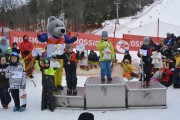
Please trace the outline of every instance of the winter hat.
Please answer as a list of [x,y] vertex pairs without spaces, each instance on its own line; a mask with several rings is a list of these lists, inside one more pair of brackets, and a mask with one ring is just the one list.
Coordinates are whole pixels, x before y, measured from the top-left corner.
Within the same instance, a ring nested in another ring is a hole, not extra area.
[[78,119],[79,120],[94,120],[94,115],[92,113],[84,112],[85,113],[81,113]]
[[54,53],[53,55],[52,53],[51,58],[56,59],[57,59],[57,57]]
[[129,50],[125,50],[125,53],[129,53]]
[[65,47],[67,51],[68,49],[73,48],[71,44],[66,44]]
[[90,50],[90,54],[93,54],[94,52],[94,50]]
[[144,42],[150,42],[150,38],[146,36],[145,38],[144,36]]
[[14,47],[14,45],[18,45],[17,44],[15,41],[12,46]]
[[7,41],[7,40],[4,36],[3,38],[2,36],[1,41]]
[[102,31],[102,37],[108,37],[108,32],[106,31]]
[[171,34],[169,33],[165,34],[169,37]]

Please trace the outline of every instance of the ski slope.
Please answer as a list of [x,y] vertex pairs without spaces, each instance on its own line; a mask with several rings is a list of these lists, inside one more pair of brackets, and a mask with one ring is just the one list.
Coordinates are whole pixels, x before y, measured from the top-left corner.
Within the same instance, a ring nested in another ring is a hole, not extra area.
[[[180,0],[155,0],[155,3],[154,3],[149,6],[145,6],[140,14],[140,12],[137,13],[137,15],[123,18],[119,19],[119,24],[116,25],[116,37],[117,37],[121,38],[123,34],[143,35],[144,36],[157,36],[157,33],[158,19],[160,20],[159,27],[159,36],[162,37],[166,37],[166,33],[168,32],[173,33],[178,36],[180,32],[180,12],[178,12],[179,10]],[[113,37],[114,35],[115,21],[117,20],[107,20],[102,24],[104,25],[103,29],[99,29],[92,32],[93,33],[97,35],[101,35],[101,32],[104,31],[104,30],[109,32],[109,36]]]

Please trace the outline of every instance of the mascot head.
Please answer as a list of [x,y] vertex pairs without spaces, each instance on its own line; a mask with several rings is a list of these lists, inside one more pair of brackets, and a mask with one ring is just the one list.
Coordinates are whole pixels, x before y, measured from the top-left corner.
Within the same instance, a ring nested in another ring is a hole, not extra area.
[[47,32],[53,36],[54,37],[58,38],[62,36],[63,33],[64,35],[65,31],[66,33],[65,28],[64,22],[61,16],[58,20],[56,17],[52,16],[51,15],[48,19],[47,30]]

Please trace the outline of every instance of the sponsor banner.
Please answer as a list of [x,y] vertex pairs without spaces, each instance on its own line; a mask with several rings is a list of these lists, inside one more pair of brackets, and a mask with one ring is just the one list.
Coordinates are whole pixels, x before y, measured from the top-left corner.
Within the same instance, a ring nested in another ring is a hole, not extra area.
[[31,41],[32,42],[34,46],[32,47],[37,48],[45,48],[46,47],[46,43],[39,42],[37,38],[37,34],[34,32],[26,32],[14,31],[10,31],[9,33],[10,43],[11,47],[14,42],[16,42],[19,46],[19,42],[20,44],[23,40],[23,38],[21,38],[25,35],[28,35],[29,37],[29,41]]
[[[73,47],[75,47],[80,44],[84,44],[86,49],[89,50],[97,50],[97,46],[98,42],[103,38],[101,36],[89,34],[81,33],[80,32],[78,38],[76,42],[74,42]],[[120,38],[118,38],[108,37],[109,41],[110,40],[114,47],[116,52],[120,53],[124,53],[125,49],[128,49],[128,45],[126,48],[125,45],[119,40],[123,40]],[[71,32],[70,35],[70,37],[72,37],[76,34],[75,32]]]
[[[145,36],[133,35],[127,34],[123,34],[123,38],[125,42],[126,41],[129,45],[129,50],[136,51],[140,50],[139,49],[143,44],[143,40]],[[150,35],[150,37],[153,41],[155,43],[159,43],[160,40],[165,38],[151,37]]]

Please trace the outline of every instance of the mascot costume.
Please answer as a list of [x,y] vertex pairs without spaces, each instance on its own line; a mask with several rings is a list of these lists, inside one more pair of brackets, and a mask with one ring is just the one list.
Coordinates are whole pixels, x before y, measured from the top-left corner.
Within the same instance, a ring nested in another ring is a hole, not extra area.
[[[42,42],[47,42],[47,57],[50,58],[52,54],[56,54],[61,55],[64,53],[65,44],[69,44],[75,42],[77,40],[78,32],[74,37],[70,38],[64,33],[66,32],[64,22],[62,16],[58,19],[56,17],[52,16],[51,15],[48,19],[47,28],[47,32],[49,33],[40,33],[40,31],[36,31],[38,38],[39,41]],[[60,64],[60,68],[57,69],[55,76],[55,90],[59,89],[61,90],[64,88],[61,85],[62,81],[63,71],[63,61],[64,60],[60,59],[58,60]]]

